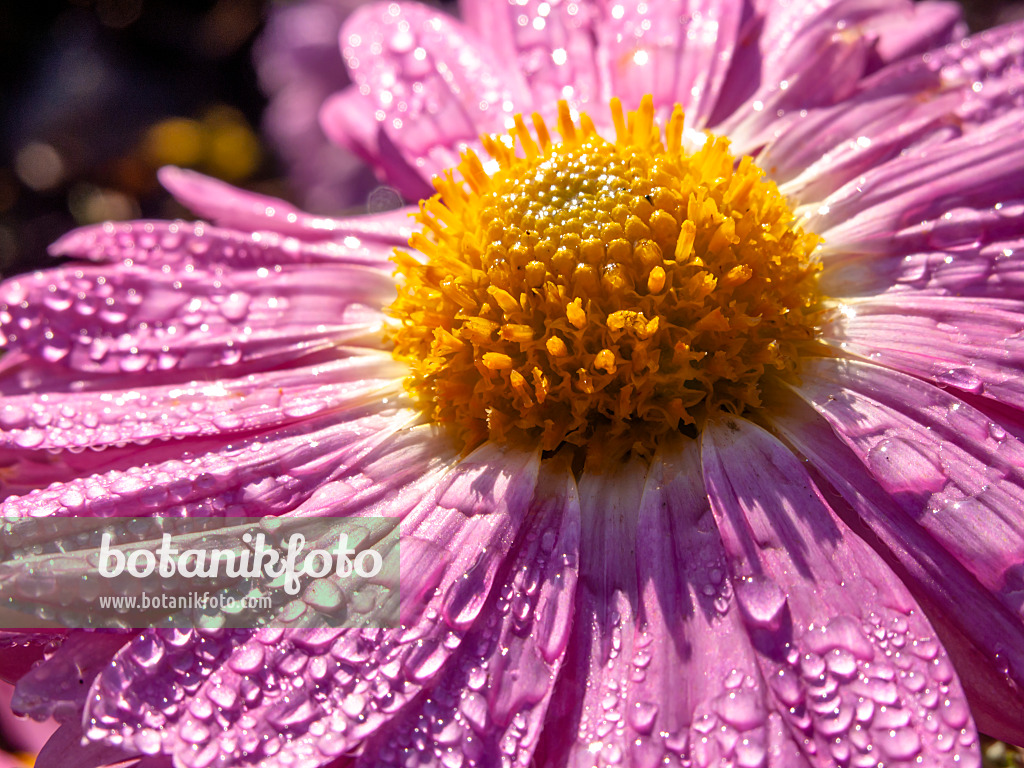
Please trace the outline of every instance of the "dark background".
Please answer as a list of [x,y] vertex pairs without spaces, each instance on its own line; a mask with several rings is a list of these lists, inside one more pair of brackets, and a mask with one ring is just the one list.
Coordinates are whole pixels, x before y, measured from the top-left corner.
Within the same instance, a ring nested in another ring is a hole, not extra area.
[[264,103],[251,62],[251,49],[270,3],[260,0],[70,0],[63,2],[0,0],[0,275],[46,264],[45,246],[75,225],[115,218],[182,216],[156,183],[154,169],[169,162],[188,166],[248,187],[286,195],[281,169],[257,132]]

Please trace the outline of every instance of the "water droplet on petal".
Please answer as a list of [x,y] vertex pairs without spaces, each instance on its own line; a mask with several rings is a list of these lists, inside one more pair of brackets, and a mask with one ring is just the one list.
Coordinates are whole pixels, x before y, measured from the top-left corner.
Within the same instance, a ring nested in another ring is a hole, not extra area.
[[628,709],[628,720],[631,727],[639,733],[644,734],[650,733],[659,710],[658,704],[649,702],[636,702],[632,707]]
[[148,728],[144,728],[135,734],[134,741],[135,746],[145,755],[156,755],[161,751],[162,741],[159,732]]
[[251,298],[245,292],[237,292],[229,295],[220,305],[220,310],[224,318],[232,322],[237,322],[243,319],[248,313]]
[[920,737],[914,728],[908,727],[903,727],[898,729],[888,731],[885,735],[877,740],[877,744],[884,753],[894,760],[908,760],[920,753],[922,746]]
[[770,629],[777,628],[786,604],[786,595],[776,583],[760,577],[752,577],[744,579],[739,579],[734,585],[735,594],[742,611],[749,622],[756,626]]
[[766,717],[766,713],[757,694],[750,691],[734,691],[719,697],[715,700],[715,709],[724,721],[741,731],[749,730],[762,724]]
[[259,645],[253,644],[242,647],[234,652],[228,662],[228,665],[234,670],[242,674],[247,674],[255,671],[263,665],[264,661],[264,651]]
[[926,445],[897,437],[883,439],[868,451],[867,457],[870,468],[875,476],[890,493],[906,492],[917,493],[923,492],[932,493],[939,491],[944,487],[946,479],[942,472],[940,462],[929,455],[929,449]]
[[470,691],[463,694],[460,709],[463,715],[472,727],[479,733],[483,733],[486,731],[487,719],[487,706],[486,701],[482,695],[478,693]]
[[44,432],[38,429],[31,428],[18,433],[14,436],[14,442],[19,446],[23,448],[30,449],[38,447],[44,442],[45,436]]

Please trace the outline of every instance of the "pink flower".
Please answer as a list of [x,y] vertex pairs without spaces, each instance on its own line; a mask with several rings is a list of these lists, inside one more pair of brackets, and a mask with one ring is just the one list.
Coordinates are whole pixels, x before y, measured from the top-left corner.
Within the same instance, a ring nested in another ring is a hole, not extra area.
[[943,766],[980,764],[977,730],[1024,744],[1024,409],[1021,283],[1024,26],[1010,26],[964,40],[955,5],[880,2],[525,3],[466,3],[464,23],[411,3],[360,8],[340,33],[354,85],[324,104],[324,129],[374,161],[407,194],[455,165],[413,222],[406,211],[368,218],[322,219],[175,168],[163,171],[164,185],[209,223],[133,222],[74,231],[53,247],[78,261],[2,285],[4,512],[11,515],[204,514],[393,516],[402,518],[402,629],[9,634],[1,660],[21,711],[63,721],[38,765],[99,765],[145,754],[142,765],[218,766],[529,765]]
[[254,58],[261,85],[270,100],[264,115],[263,128],[288,167],[290,179],[302,196],[304,205],[315,210],[348,210],[366,203],[368,193],[376,186],[372,172],[351,153],[330,143],[317,121],[320,105],[332,92],[349,84],[337,40],[340,27],[347,15],[360,5],[356,0],[313,0],[273,8],[257,46]]

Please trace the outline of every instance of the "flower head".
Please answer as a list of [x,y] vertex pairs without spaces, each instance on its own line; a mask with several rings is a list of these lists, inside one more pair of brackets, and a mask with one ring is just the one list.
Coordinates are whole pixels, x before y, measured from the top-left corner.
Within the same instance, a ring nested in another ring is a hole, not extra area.
[[526,155],[517,158],[514,143],[485,142],[498,167],[490,177],[471,150],[458,169],[462,177],[436,181],[440,195],[424,204],[419,220],[424,228],[409,241],[427,260],[401,256],[399,297],[390,311],[403,322],[394,335],[395,353],[412,367],[411,388],[426,403],[435,422],[452,425],[470,448],[487,439],[502,442],[515,433],[551,452],[562,446],[622,441],[619,452],[656,448],[660,438],[687,426],[702,427],[708,415],[722,409],[735,413],[760,405],[759,385],[766,366],[794,372],[799,343],[812,339],[819,304],[810,254],[818,240],[798,228],[784,199],[747,156],[738,166],[724,140],[715,139],[692,153],[683,148],[683,113],[677,108],[665,129],[665,145],[653,132],[653,103],[649,95],[627,122],[618,102],[613,103],[616,142],[602,140],[586,113],[576,127],[563,101],[559,118],[560,143],[554,145],[541,117],[537,116],[538,145],[520,117],[512,134]]
[[1020,251],[1024,230],[1024,149],[1020,148],[1023,26],[963,39],[955,7],[942,3],[493,3],[467,3],[463,23],[418,5],[389,3],[355,11],[340,36],[354,85],[329,99],[320,115],[328,134],[374,159],[393,184],[424,199],[417,211],[348,219],[319,218],[186,172],[165,169],[164,184],[209,223],[137,222],[78,230],[53,248],[82,260],[2,285],[4,512],[14,515],[102,515],[146,508],[155,514],[340,515],[401,517],[402,587],[400,629],[92,632],[7,636],[6,673],[19,679],[14,703],[27,713],[63,719],[51,751],[80,749],[94,764],[162,754],[180,766],[519,765],[954,766],[980,763],[976,728],[1024,743],[1024,626],[1021,611],[1024,516]]

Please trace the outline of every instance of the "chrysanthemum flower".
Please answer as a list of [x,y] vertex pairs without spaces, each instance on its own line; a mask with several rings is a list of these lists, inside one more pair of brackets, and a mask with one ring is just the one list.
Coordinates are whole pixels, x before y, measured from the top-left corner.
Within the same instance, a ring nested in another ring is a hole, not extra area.
[[464,23],[412,4],[370,5],[349,18],[340,41],[355,84],[323,107],[325,129],[378,162],[404,190],[436,185],[416,215],[323,219],[183,171],[165,170],[164,184],[208,223],[142,221],[78,230],[53,248],[80,261],[3,284],[3,509],[8,514],[385,515],[403,518],[402,629],[95,633],[9,637],[3,664],[23,711],[64,721],[39,764],[90,766],[144,754],[142,765],[237,766],[943,766],[979,764],[977,730],[1024,743],[1024,408],[1021,283],[1024,228],[1024,27],[1007,27],[964,40],[954,5],[880,2],[489,3],[466,3]]

